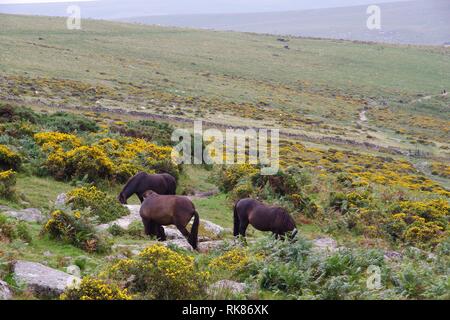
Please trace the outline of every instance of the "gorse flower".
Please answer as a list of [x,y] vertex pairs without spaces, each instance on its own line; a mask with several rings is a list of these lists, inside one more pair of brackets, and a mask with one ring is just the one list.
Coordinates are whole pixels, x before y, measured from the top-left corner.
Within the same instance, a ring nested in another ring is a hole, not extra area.
[[87,176],[91,182],[100,179],[116,180],[119,182],[125,182],[132,176],[138,172],[143,170],[151,172],[153,168],[159,168],[162,161],[169,161],[169,167],[167,171],[177,173],[177,168],[171,161],[171,147],[158,146],[143,139],[127,138],[113,139],[115,138],[99,138],[102,134],[91,134],[89,139],[99,139],[92,144],[86,145],[83,140],[74,135],[70,134],[55,132],[45,132],[36,134],[34,136],[35,141],[41,146],[42,150],[48,156],[43,166],[55,177],[61,179],[83,178]]
[[208,266],[213,270],[226,270],[234,272],[242,272],[249,263],[249,258],[248,254],[245,250],[238,248],[229,251],[220,256],[212,259]]
[[22,160],[19,154],[13,151],[8,147],[5,145],[0,144],[0,169],[12,169],[16,170],[19,169],[21,164]]
[[86,209],[90,209],[91,215],[97,218],[100,223],[106,223],[112,221],[129,214],[129,211],[125,208],[113,197],[98,189],[94,186],[89,187],[82,187],[74,189],[67,194],[69,203],[72,204],[73,208],[81,210]]
[[16,184],[16,174],[17,173],[12,170],[9,170],[5,171],[0,171],[0,197],[7,198],[11,198],[14,194],[15,191],[14,188]]
[[122,259],[110,268],[106,273],[109,278],[117,281],[122,282],[132,278],[132,282],[128,284],[129,291],[144,297],[154,299],[183,299],[196,298],[203,294],[209,274],[198,270],[195,265],[193,257],[180,253],[174,251],[160,244],[156,244],[145,249],[136,257],[132,259]]
[[42,230],[42,234],[48,234],[53,239],[69,243],[73,245],[89,252],[105,252],[109,250],[109,244],[96,233],[95,229],[87,217],[78,211],[72,212],[70,211],[56,210],[52,212],[50,217],[45,224]]
[[67,289],[60,297],[61,300],[131,300],[132,296],[128,294],[127,289],[120,289],[117,285],[108,283],[106,281],[89,277],[84,277],[78,287]]

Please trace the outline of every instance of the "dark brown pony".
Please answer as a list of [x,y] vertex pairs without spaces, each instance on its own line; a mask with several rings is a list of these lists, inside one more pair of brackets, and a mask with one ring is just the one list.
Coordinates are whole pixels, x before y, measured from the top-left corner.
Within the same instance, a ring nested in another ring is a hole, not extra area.
[[279,207],[269,207],[258,201],[250,198],[245,198],[236,202],[234,209],[234,236],[240,236],[245,237],[247,227],[250,223],[255,229],[262,231],[271,231],[277,238],[285,236],[285,233],[292,232],[291,237],[294,237],[297,232],[296,225],[292,217],[283,209]]
[[144,172],[138,172],[135,176],[131,177],[123,188],[118,197],[119,203],[126,204],[128,199],[135,193],[142,203],[144,200],[143,194],[148,190],[154,191],[159,194],[164,195],[176,195],[176,179],[171,175],[166,173],[160,174],[148,174]]
[[[140,215],[144,225],[146,235],[156,236],[161,241],[165,241],[166,237],[163,226],[171,225],[175,225],[192,246],[195,249],[197,249],[199,221],[199,216],[192,202],[187,197],[172,195],[160,195],[150,190],[144,193],[144,201],[141,206],[140,211]],[[189,233],[186,227],[194,215],[194,221],[190,233]]]

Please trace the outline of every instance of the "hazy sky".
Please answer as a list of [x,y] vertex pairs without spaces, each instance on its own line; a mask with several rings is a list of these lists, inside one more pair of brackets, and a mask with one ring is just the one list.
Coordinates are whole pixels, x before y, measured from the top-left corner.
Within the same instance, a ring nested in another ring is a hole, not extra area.
[[[180,14],[223,13],[257,12],[299,10],[308,9],[358,5],[388,2],[395,2],[395,0],[101,0],[90,2],[84,1],[78,3],[84,13],[84,17],[101,18],[116,18],[149,15]],[[49,15],[65,15],[65,9],[70,1],[48,0],[0,0],[0,12],[7,13],[15,13]],[[65,2],[63,3],[53,3],[55,2]]]

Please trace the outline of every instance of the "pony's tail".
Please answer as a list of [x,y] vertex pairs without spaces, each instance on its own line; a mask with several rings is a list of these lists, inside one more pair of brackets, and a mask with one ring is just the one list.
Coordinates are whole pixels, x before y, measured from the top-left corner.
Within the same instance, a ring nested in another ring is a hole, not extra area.
[[199,220],[199,216],[197,211],[194,211],[194,219],[188,241],[195,250],[197,249],[198,239]]
[[239,235],[239,231],[240,223],[239,218],[237,212],[237,205],[239,201],[235,203],[234,208],[234,218],[233,216],[234,227],[233,234],[235,237]]

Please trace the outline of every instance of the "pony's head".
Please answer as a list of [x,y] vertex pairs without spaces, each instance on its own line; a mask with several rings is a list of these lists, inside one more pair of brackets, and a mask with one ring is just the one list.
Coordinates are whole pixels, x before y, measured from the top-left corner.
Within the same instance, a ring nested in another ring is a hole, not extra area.
[[290,232],[292,237],[294,237],[297,233],[296,224],[293,218],[285,209],[281,208],[276,208],[276,212],[280,219],[278,220],[281,225],[278,227],[285,232]]
[[124,193],[122,192],[121,192],[118,197],[118,201],[122,204],[127,204],[127,199]]

